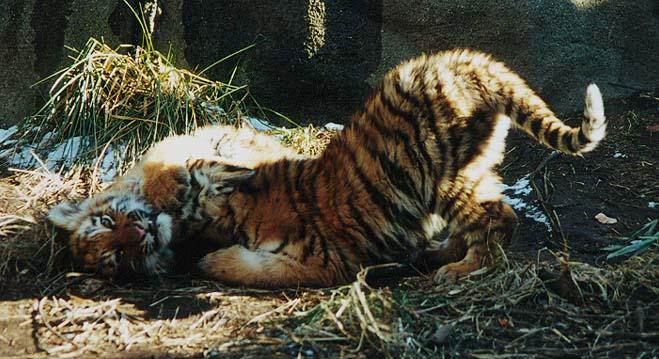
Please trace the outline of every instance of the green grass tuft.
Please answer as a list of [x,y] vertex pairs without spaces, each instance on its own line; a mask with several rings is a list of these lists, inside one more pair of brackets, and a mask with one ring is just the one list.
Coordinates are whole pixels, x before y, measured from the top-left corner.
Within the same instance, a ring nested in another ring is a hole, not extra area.
[[628,241],[624,244],[617,245],[611,245],[604,248],[605,251],[612,252],[607,255],[607,259],[611,259],[623,256],[630,256],[637,255],[653,247],[659,247],[659,219],[654,219],[646,224],[641,228],[637,230],[628,237],[622,237],[623,240]]
[[121,143],[125,148],[125,153],[120,156],[126,160],[124,165],[129,164],[152,144],[172,134],[187,133],[198,127],[210,124],[233,122],[240,118],[246,110],[242,102],[249,94],[245,87],[211,80],[172,65],[168,58],[147,44],[147,48],[122,45],[115,49],[93,38],[72,57],[72,64],[43,81],[55,79],[50,92],[50,98],[37,114],[23,124],[27,139],[33,143],[41,140],[46,133],[52,132],[51,143],[58,143],[70,138],[79,136],[83,139],[80,160],[100,159],[110,143]]

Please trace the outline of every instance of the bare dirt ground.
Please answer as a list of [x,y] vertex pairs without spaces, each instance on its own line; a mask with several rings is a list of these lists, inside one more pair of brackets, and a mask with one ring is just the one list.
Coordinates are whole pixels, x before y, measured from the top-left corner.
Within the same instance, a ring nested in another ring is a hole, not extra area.
[[[608,137],[599,149],[583,158],[555,156],[520,134],[512,134],[508,146],[509,153],[501,171],[508,186],[527,176],[531,190],[524,198],[528,206],[535,206],[549,220],[549,226],[525,216],[526,209],[517,210],[521,220],[516,240],[503,263],[454,286],[435,287],[427,277],[395,278],[375,289],[360,281],[340,288],[267,291],[233,288],[184,275],[124,282],[105,281],[71,271],[64,251],[43,219],[46,209],[71,192],[85,193],[84,186],[70,185],[65,192],[45,184],[43,175],[6,172],[0,190],[0,357],[121,357],[125,358],[210,357],[369,357],[375,354],[397,357],[520,355],[534,357],[656,357],[659,353],[659,256],[655,247],[636,257],[607,261],[604,248],[658,217],[659,211],[650,202],[659,202],[659,132],[650,131],[659,121],[658,95],[646,93],[607,103]],[[614,225],[602,225],[593,218],[601,212],[619,221]],[[569,123],[579,124],[577,115]]]

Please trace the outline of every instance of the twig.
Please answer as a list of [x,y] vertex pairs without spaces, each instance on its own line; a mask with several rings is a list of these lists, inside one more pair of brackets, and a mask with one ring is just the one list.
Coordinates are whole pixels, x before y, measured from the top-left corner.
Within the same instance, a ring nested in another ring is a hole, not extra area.
[[645,89],[631,86],[619,83],[612,82],[608,82],[609,85],[616,87],[628,89],[638,91],[650,92],[653,91],[649,89]]
[[[568,249],[567,240],[564,234],[558,218],[555,211],[551,210],[547,204],[545,197],[548,193],[541,191],[535,181],[536,176],[547,166],[547,163],[557,157],[559,153],[557,151],[553,151],[550,155],[544,158],[530,175],[530,182],[535,192],[543,210],[549,219],[554,235],[560,235],[563,245],[563,251],[568,254]],[[546,176],[545,179],[545,184],[546,182]]]

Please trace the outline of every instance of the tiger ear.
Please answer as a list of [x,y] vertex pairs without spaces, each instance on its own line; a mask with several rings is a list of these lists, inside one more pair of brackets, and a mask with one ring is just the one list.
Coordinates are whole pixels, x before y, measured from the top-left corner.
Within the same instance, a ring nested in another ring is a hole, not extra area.
[[57,227],[68,230],[71,230],[77,226],[76,220],[79,216],[81,209],[79,205],[75,203],[69,202],[65,202],[56,206],[49,211],[47,218]]

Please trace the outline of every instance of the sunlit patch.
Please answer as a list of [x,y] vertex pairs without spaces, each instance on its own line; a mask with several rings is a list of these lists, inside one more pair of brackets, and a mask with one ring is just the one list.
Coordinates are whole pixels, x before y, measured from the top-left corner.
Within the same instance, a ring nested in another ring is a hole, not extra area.
[[571,0],[572,4],[574,4],[577,8],[582,9],[589,9],[594,8],[598,6],[606,4],[609,0]]

